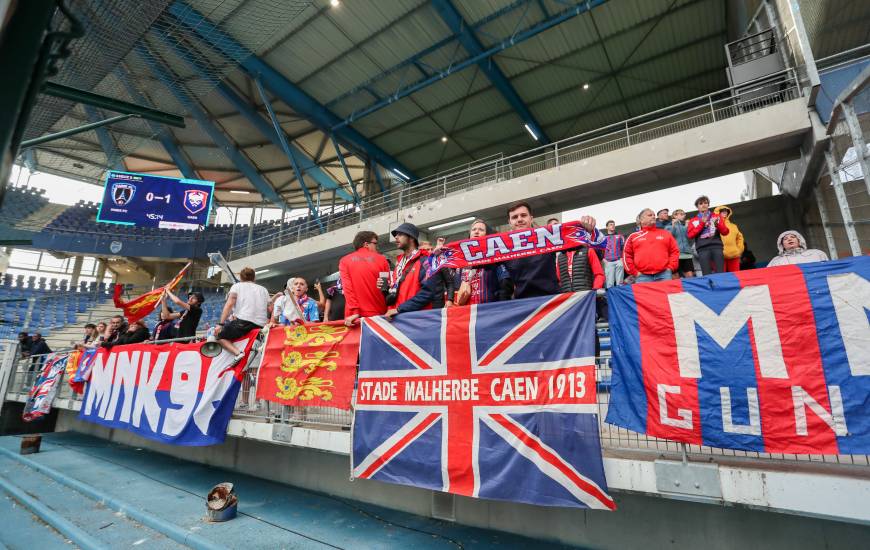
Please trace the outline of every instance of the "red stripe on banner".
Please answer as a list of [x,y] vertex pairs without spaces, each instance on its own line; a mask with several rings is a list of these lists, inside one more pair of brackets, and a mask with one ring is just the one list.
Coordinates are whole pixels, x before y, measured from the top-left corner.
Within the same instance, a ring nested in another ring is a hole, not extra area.
[[574,470],[559,457],[545,448],[537,441],[529,436],[523,431],[519,429],[509,421],[501,414],[491,414],[490,417],[510,432],[545,461],[557,469],[567,477],[578,487],[586,493],[594,497],[610,510],[615,510],[616,506],[614,501],[597,487],[576,474]]
[[756,367],[762,430],[766,452],[781,453],[838,454],[836,435],[826,423],[807,407],[805,409],[807,436],[797,434],[796,413],[792,393],[792,387],[800,387],[830,413],[831,409],[818,341],[814,315],[803,273],[797,265],[790,265],[761,270],[753,270],[735,273],[742,287],[767,285],[777,322],[784,361],[789,378],[781,379],[762,377],[757,356],[758,351],[751,326],[749,331]]
[[366,325],[392,346],[402,353],[405,357],[407,359],[420,369],[429,370],[432,368],[427,364],[406,346],[395,338],[376,323],[375,322],[371,322]]
[[[695,379],[681,378],[672,313],[668,298],[669,294],[682,292],[683,288],[679,279],[665,282],[635,284],[632,288],[637,308],[644,385],[647,396],[647,431],[649,435],[700,445],[702,441],[697,383]],[[680,411],[691,413],[691,429],[674,425],[684,421]],[[661,385],[665,396],[664,411],[660,405],[659,389]]]
[[535,326],[539,320],[551,312],[572,297],[573,293],[566,293],[557,295],[543,306],[536,314],[509,332],[507,337],[500,343],[488,352],[479,362],[479,366],[488,366],[492,361],[496,357]]
[[369,478],[373,475],[384,465],[433,424],[441,415],[441,413],[431,413],[423,419],[420,423],[375,461],[362,473],[357,477],[364,478]]

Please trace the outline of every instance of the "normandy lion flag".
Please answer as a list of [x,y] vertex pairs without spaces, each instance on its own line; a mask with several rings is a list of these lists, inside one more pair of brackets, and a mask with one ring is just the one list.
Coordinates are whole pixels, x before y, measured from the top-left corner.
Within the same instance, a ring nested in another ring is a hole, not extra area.
[[346,327],[342,321],[276,327],[270,330],[265,343],[258,377],[257,398],[292,406],[325,406],[343,409],[350,409],[356,371],[360,334],[359,326]]
[[171,281],[162,287],[157,288],[126,302],[121,299],[121,295],[123,290],[123,285],[115,284],[114,291],[113,300],[116,307],[123,310],[125,317],[130,324],[145,317],[155,310],[159,302],[161,296],[166,289],[172,291],[177,287],[191,263],[187,263],[181,270]]

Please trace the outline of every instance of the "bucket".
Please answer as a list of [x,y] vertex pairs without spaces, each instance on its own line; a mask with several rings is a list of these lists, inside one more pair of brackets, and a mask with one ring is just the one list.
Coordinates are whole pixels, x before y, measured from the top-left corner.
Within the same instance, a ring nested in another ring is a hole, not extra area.
[[23,455],[34,454],[39,452],[41,443],[41,435],[29,435],[22,438],[20,449],[20,454]]
[[232,483],[225,482],[214,486],[207,496],[207,520],[213,522],[223,522],[237,517],[237,509],[238,499],[234,492]]

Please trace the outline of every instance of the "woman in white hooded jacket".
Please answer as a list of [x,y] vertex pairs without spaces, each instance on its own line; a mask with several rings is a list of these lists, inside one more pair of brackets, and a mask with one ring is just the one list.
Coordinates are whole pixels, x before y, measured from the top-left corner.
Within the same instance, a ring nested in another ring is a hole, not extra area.
[[777,246],[779,251],[779,255],[775,257],[768,263],[768,267],[784,265],[808,263],[820,261],[826,261],[829,259],[826,253],[817,249],[808,249],[804,238],[799,232],[792,230],[787,230],[779,235],[777,242]]

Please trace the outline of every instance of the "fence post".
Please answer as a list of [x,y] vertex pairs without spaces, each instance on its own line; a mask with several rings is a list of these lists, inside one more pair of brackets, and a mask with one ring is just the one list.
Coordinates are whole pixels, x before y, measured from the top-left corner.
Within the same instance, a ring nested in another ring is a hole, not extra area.
[[8,342],[3,349],[2,356],[0,356],[0,412],[2,412],[2,408],[5,401],[6,394],[10,386],[10,382],[15,372],[15,358],[17,354],[18,343]]
[[557,141],[554,145],[555,166],[555,167],[559,168],[559,150],[558,143]]
[[825,152],[825,157],[830,177],[840,209],[851,252],[853,256],[861,256],[861,251],[860,244],[852,217],[847,197],[840,179],[837,166],[830,149]]
[[624,126],[625,126],[625,130],[627,142],[627,145],[631,145],[629,130],[628,121],[625,121]]
[[712,100],[712,95],[708,95],[709,105],[711,110],[712,122],[716,122],[715,108],[714,107]]

